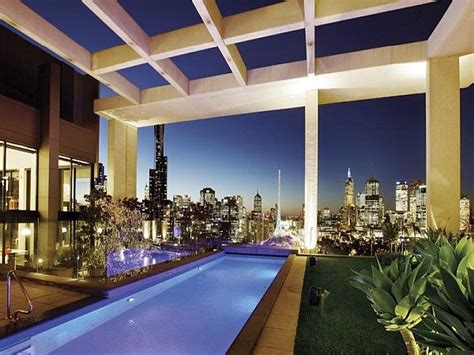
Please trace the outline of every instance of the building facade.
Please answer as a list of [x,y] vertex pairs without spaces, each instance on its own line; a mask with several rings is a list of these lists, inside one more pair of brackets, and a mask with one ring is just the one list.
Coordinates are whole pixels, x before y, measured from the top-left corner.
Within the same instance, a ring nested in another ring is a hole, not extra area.
[[213,207],[216,205],[216,201],[215,192],[214,190],[208,187],[204,187],[206,188],[201,189],[200,194],[200,203],[203,205],[209,205]]
[[17,268],[37,269],[39,259],[46,265],[51,265],[60,251],[74,252],[76,233],[77,213],[98,177],[99,118],[93,111],[94,100],[98,97],[98,82],[91,77],[79,74],[72,68],[0,25],[0,220],[0,237],[2,245],[1,264],[8,265],[12,260],[8,254],[13,250],[16,255]]
[[381,210],[380,187],[379,181],[373,178],[371,178],[366,181],[365,188],[365,195],[366,217],[366,225],[374,227],[375,226],[379,226],[382,221]]
[[354,227],[356,223],[356,214],[355,191],[355,187],[353,178],[352,178],[350,169],[349,167],[347,174],[347,178],[344,185],[344,223],[343,223],[346,227],[350,229]]
[[404,213],[408,211],[409,211],[409,190],[408,185],[406,181],[398,181],[396,182],[395,193],[395,206],[396,212],[400,213]]
[[465,232],[470,230],[471,212],[471,205],[469,197],[465,196],[463,196],[460,201],[460,230]]

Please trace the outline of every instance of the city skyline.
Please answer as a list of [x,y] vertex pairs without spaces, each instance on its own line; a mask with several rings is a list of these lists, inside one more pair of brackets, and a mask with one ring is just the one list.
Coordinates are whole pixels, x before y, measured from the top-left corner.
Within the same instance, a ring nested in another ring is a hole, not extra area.
[[[303,202],[304,186],[304,109],[291,109],[250,114],[243,117],[235,116],[166,125],[165,150],[169,162],[168,183],[168,199],[172,199],[173,195],[189,195],[198,202],[200,189],[207,187],[215,188],[218,198],[240,194],[244,196],[244,205],[250,210],[257,188],[262,196],[264,210],[268,210],[275,205],[277,198],[277,170],[280,165],[282,172],[282,215],[300,215]],[[326,207],[336,210],[343,205],[344,183],[349,167],[354,178],[355,192],[363,191],[366,180],[373,175],[381,182],[381,194],[384,198],[387,209],[395,209],[395,186],[397,181],[425,180],[425,95],[410,95],[401,97],[320,106],[319,199],[319,209]],[[468,138],[474,134],[474,86],[461,90],[462,158],[462,193],[474,197],[474,142]],[[137,192],[138,198],[143,198],[145,186],[148,182],[148,169],[153,168],[154,160],[153,127],[139,129]],[[106,150],[107,132],[106,125],[101,122],[100,161],[106,163]],[[108,96],[108,89],[102,89],[101,95]],[[228,144],[240,140],[239,144]]]

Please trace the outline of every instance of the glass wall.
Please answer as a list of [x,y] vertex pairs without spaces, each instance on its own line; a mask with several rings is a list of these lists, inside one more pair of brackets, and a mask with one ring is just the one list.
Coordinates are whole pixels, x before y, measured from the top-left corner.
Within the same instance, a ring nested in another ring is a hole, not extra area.
[[24,211],[35,211],[37,203],[37,151],[27,147],[1,141],[0,146],[0,209],[1,217],[0,228],[1,264],[11,264],[15,261],[16,266],[28,268],[34,262],[35,248],[35,237],[37,233],[37,216]]
[[2,264],[6,264],[11,263],[15,259],[16,266],[33,269],[34,258],[35,254],[35,248],[36,222],[21,223],[15,222],[8,222],[4,223],[0,223],[0,238],[2,250],[2,256],[0,262]]
[[[78,212],[81,205],[85,204],[85,195],[90,193],[93,180],[93,171],[92,164],[87,163],[61,156],[58,162],[59,174],[59,210],[63,212]],[[60,276],[73,277],[77,277],[77,261],[76,234],[81,222],[77,220],[77,215],[65,213],[60,217],[63,219],[58,221],[58,230],[55,254],[53,258],[53,267],[50,273]]]
[[0,211],[17,210],[36,210],[37,166],[37,154],[35,150],[4,142],[0,145],[0,175],[1,179],[0,194]]
[[91,190],[93,168],[91,164],[64,157],[60,157],[58,162],[59,172],[59,211],[71,212],[79,210],[79,206],[85,203],[85,195],[89,194]]

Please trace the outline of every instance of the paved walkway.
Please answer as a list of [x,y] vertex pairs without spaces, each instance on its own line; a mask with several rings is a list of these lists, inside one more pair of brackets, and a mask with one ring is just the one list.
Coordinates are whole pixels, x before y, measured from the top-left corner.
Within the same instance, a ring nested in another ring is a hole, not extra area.
[[295,259],[283,286],[271,311],[270,315],[258,340],[257,345],[254,350],[254,354],[259,355],[270,354],[274,355],[281,354],[293,354],[297,326],[299,313],[301,296],[306,265],[306,257],[298,256]]
[[[24,286],[32,301],[33,305],[33,310],[32,315],[40,315],[46,312],[64,305],[89,297],[88,295],[59,288],[26,281],[24,281]],[[12,279],[12,312],[19,309],[27,309],[27,303],[16,281]],[[0,327],[4,327],[10,323],[6,318],[6,281],[0,281]],[[31,315],[20,315],[21,318],[29,317]]]

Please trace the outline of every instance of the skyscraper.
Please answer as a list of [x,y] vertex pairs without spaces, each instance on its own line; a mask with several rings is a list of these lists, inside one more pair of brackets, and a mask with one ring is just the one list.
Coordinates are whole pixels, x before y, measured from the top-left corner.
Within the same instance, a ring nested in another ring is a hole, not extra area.
[[417,218],[417,192],[418,188],[422,185],[424,185],[424,182],[420,180],[416,180],[410,184],[409,191],[409,201],[410,221],[411,223],[415,223]]
[[200,194],[200,203],[203,205],[210,205],[214,207],[216,203],[215,192],[214,190],[208,187],[204,187],[206,188],[201,189]]
[[357,222],[357,226],[361,227],[366,225],[366,194],[364,193],[357,193],[357,207],[356,212],[357,218],[356,216]]
[[467,196],[463,196],[460,201],[460,230],[463,231],[469,231],[470,227],[471,211],[470,200]]
[[379,181],[373,178],[371,178],[366,181],[365,187],[366,203],[366,224],[370,226],[379,226],[382,220],[381,215],[380,185]]
[[344,225],[348,227],[353,227],[355,224],[355,194],[354,181],[351,175],[350,167],[347,173],[347,178],[345,182],[344,189]]
[[396,204],[396,212],[401,213],[407,212],[409,209],[408,185],[406,181],[397,181],[396,184],[395,196]]
[[254,208],[253,212],[255,220],[256,219],[262,219],[262,198],[259,194],[257,189],[257,193],[254,198]]
[[419,185],[416,191],[416,224],[420,230],[425,231],[427,228],[427,220],[426,197],[426,185]]
[[163,208],[167,199],[167,158],[164,154],[164,125],[154,125],[155,151],[155,168],[149,170],[149,191],[151,218],[157,220],[162,220],[163,214]]

